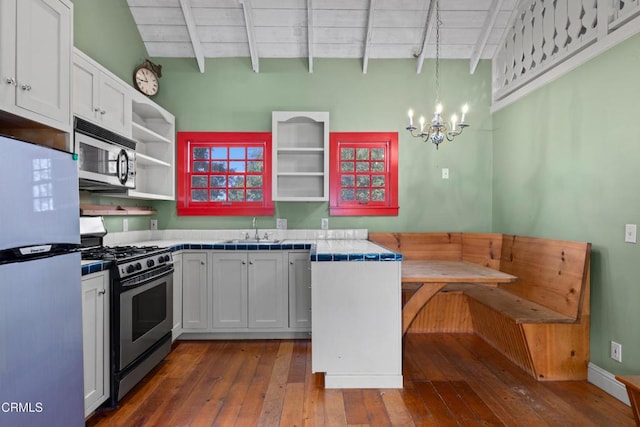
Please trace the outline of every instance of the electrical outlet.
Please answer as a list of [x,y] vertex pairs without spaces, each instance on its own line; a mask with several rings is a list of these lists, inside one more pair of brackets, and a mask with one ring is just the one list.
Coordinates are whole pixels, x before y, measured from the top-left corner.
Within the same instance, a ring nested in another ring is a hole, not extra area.
[[442,179],[449,179],[449,169],[447,168],[442,168]]
[[626,224],[625,227],[625,242],[632,243],[636,243],[636,233],[637,229],[636,224]]
[[128,219],[126,218],[124,218],[122,222],[122,228],[123,232],[127,232],[128,230]]
[[150,229],[153,230],[157,230],[158,228],[158,220],[156,219],[151,219],[150,222]]
[[329,227],[329,223],[328,218],[321,218],[321,229],[324,230],[328,230]]
[[622,362],[622,348],[621,344],[611,341],[611,352],[610,357],[615,360],[619,362]]
[[277,218],[276,227],[279,230],[286,230],[287,228],[287,219],[285,218]]

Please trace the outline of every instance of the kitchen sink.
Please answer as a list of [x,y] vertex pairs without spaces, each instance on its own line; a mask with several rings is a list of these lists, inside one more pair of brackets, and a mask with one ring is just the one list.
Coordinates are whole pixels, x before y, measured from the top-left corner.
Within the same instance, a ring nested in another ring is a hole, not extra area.
[[282,242],[280,241],[282,240],[274,239],[265,239],[257,238],[259,239],[252,238],[254,239],[251,238],[247,239],[237,239],[227,240],[223,243],[230,243],[234,244],[243,243],[251,243],[274,244]]

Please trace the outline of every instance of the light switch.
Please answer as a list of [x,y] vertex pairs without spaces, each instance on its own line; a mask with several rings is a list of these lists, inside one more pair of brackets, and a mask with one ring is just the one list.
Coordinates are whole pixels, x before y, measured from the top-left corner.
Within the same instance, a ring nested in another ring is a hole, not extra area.
[[449,179],[449,169],[447,168],[443,168],[442,171],[442,179]]
[[636,234],[637,228],[636,224],[626,224],[625,227],[625,242],[634,243],[636,243]]

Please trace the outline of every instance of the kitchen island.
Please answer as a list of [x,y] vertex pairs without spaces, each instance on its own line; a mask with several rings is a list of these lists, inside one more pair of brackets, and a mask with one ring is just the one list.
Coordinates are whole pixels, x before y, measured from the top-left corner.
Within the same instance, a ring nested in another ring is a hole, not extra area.
[[[325,374],[325,388],[402,388],[402,350],[401,255],[361,238],[326,239],[300,236],[296,239],[284,239],[275,243],[252,243],[238,242],[230,243],[222,236],[201,236],[197,239],[187,233],[183,237],[178,229],[167,232],[156,232],[150,239],[113,242],[144,246],[153,245],[171,248],[175,255],[196,251],[211,253],[243,252],[252,253],[266,252],[307,251],[311,267],[311,309],[312,371]],[[232,330],[216,328],[211,318],[202,330],[189,329],[184,321],[180,332],[189,338],[208,339]],[[205,312],[210,304],[209,316],[215,315],[215,295],[212,291],[214,284],[205,282],[201,299],[209,301],[202,306]],[[187,264],[183,264],[182,277],[188,277]],[[189,309],[189,304],[183,299],[180,309]],[[237,329],[239,333],[251,333],[250,329]],[[213,281],[210,273],[206,273],[208,280]],[[93,270],[96,265],[84,266]]]

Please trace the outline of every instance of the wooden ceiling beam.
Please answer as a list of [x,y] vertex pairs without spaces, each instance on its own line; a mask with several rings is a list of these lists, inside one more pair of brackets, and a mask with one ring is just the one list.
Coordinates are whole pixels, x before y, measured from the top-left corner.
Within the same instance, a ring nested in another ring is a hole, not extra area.
[[363,74],[366,74],[368,69],[368,62],[370,54],[371,48],[371,42],[373,33],[374,21],[374,15],[376,0],[370,0],[369,4],[368,19],[367,31],[365,39],[365,45],[363,59]]
[[420,74],[423,66],[424,62],[426,56],[427,46],[436,26],[436,12],[435,8],[436,4],[436,0],[430,0],[425,25],[423,42],[420,53],[417,59],[417,74]]
[[474,74],[476,68],[478,64],[487,42],[495,24],[499,12],[503,4],[503,0],[493,0],[491,5],[488,11],[479,37],[472,51],[470,59],[470,74]]
[[257,73],[259,72],[259,60],[257,51],[257,47],[255,35],[255,29],[253,21],[253,12],[251,4],[251,0],[239,0],[240,4],[242,5],[246,28],[250,54],[252,67],[253,71]]
[[313,73],[313,58],[314,54],[313,49],[313,39],[314,41],[313,32],[313,0],[307,0],[307,28],[308,50],[308,65],[309,73]]
[[204,73],[205,69],[205,59],[203,51],[197,31],[197,29],[193,15],[190,0],[180,0],[180,4],[191,42],[200,73]]

